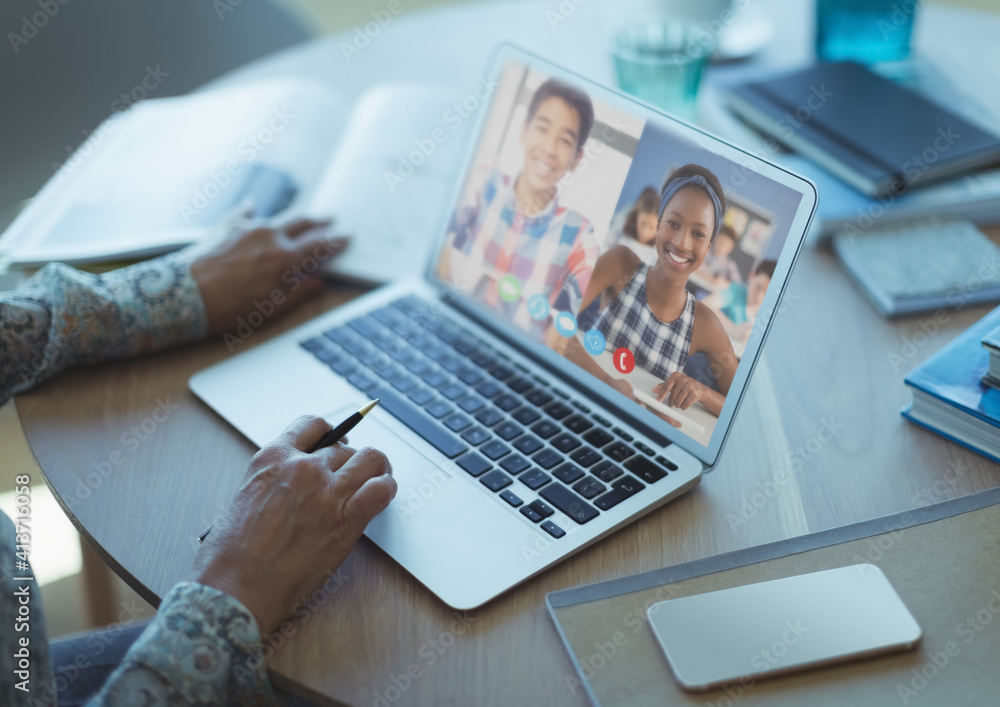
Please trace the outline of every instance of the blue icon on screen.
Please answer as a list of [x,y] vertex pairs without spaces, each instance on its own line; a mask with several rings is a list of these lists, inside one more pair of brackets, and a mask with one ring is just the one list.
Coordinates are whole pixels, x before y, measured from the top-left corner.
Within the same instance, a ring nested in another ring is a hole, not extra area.
[[527,309],[530,317],[538,322],[544,320],[549,316],[550,306],[548,301],[542,294],[535,294],[528,298],[527,303]]
[[570,337],[574,335],[577,329],[577,324],[575,316],[571,312],[565,311],[561,311],[556,314],[554,318],[554,324],[559,334],[565,337]]
[[598,329],[592,329],[587,331],[583,338],[584,347],[587,352],[593,356],[597,356],[601,354],[605,351],[606,344],[606,340],[603,334]]

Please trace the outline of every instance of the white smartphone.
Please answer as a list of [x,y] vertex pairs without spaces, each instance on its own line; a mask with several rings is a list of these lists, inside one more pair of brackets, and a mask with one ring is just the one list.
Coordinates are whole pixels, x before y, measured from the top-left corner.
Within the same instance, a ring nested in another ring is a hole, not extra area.
[[647,614],[652,628],[680,685],[689,690],[704,690],[737,682],[746,687],[757,678],[914,647],[921,641],[921,628],[879,568],[869,564],[861,564],[663,601],[649,607]]

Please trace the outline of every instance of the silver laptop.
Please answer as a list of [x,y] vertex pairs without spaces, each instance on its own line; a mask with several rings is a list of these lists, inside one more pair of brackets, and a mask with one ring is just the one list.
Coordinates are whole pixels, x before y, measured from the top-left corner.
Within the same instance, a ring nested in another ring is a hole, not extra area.
[[[460,610],[476,607],[696,486],[718,459],[817,202],[812,183],[637,101],[507,44],[495,54],[490,91],[424,279],[388,285],[191,377],[190,389],[257,445],[269,443],[296,415],[318,414],[335,424],[373,397],[382,402],[350,435],[352,447],[374,446],[388,454],[398,485],[398,495],[365,534],[447,604]],[[766,229],[745,214],[768,213]],[[738,208],[725,210],[727,195]]]

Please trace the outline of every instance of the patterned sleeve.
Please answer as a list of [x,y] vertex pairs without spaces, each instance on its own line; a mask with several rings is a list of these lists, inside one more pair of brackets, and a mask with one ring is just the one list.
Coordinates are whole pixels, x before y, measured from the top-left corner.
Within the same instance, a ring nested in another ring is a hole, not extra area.
[[267,675],[258,626],[254,618],[241,603],[219,590],[192,582],[183,582],[174,587],[163,600],[156,617],[135,643],[95,697],[88,703],[89,707],[148,705],[214,705],[229,704],[252,705],[276,705],[275,696]]
[[58,263],[48,265],[15,290],[0,293],[0,404],[72,365],[132,355],[203,337],[207,331],[207,320],[201,296],[187,262],[179,254],[148,261],[101,275],[88,274]]
[[568,301],[563,305],[575,314],[579,315],[582,302],[594,270],[599,252],[599,247],[595,238],[593,226],[588,220],[584,219],[572,250],[567,261],[568,272],[563,283],[562,290],[563,295]]

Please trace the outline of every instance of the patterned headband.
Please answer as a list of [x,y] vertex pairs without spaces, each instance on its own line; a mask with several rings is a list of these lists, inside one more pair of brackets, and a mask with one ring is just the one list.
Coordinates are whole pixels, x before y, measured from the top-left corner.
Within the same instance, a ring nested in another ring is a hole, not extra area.
[[659,218],[661,218],[668,202],[681,188],[691,185],[701,186],[709,195],[713,204],[715,217],[712,239],[716,236],[721,226],[723,214],[719,196],[702,175],[694,175],[693,176],[676,178],[667,184],[661,196],[659,212]]

